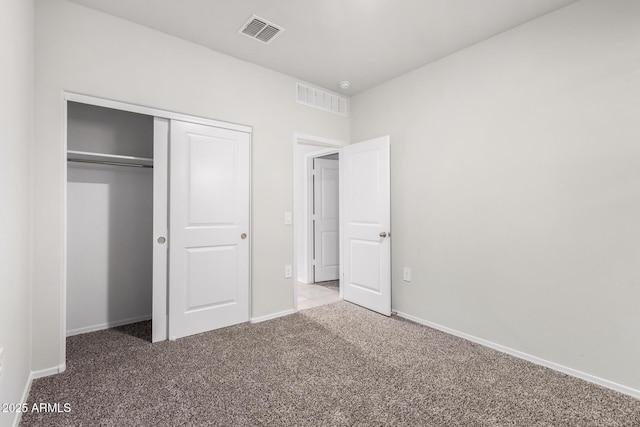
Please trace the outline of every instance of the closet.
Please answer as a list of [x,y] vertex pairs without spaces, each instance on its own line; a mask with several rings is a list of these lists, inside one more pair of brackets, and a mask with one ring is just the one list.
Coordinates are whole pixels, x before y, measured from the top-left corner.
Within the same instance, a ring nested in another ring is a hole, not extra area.
[[67,111],[67,336],[151,319],[152,314],[153,232],[153,162],[154,118],[150,116],[68,101]]
[[250,255],[250,159],[251,127],[221,122],[74,94],[66,94],[67,107],[66,268],[66,336],[152,319],[152,341],[172,339],[249,321]]

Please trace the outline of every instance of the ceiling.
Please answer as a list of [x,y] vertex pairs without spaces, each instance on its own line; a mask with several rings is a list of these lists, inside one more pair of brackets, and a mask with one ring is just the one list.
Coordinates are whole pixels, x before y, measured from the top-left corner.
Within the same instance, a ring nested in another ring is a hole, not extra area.
[[[464,48],[574,2],[575,0],[178,0],[71,0],[78,3],[207,47],[216,51],[281,72],[322,87],[348,95],[353,95]],[[286,29],[268,45],[238,33],[241,26],[254,14]],[[337,84],[348,79],[352,87],[344,91]]]

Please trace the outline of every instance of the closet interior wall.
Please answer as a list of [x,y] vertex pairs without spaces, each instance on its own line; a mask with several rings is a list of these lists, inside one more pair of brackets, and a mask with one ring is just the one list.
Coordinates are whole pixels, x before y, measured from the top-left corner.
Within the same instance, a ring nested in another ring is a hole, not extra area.
[[[73,162],[67,161],[67,335],[71,335],[151,319],[152,308],[153,168]],[[153,158],[153,117],[68,101],[67,110],[67,150],[113,155]]]

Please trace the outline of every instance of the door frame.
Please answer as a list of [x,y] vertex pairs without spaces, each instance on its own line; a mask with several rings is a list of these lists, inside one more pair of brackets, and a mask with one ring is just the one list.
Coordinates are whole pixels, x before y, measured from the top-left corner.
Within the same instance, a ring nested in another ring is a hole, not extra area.
[[[348,144],[343,141],[321,137],[295,132],[293,138],[293,212],[294,216],[293,227],[293,281],[292,285],[293,309],[295,313],[298,309],[298,300],[297,283],[301,278],[304,283],[308,283],[312,278],[310,271],[310,252],[312,241],[311,237],[312,231],[310,226],[311,198],[311,171],[310,167],[313,157],[320,157],[335,153],[339,153],[341,148]],[[340,296],[342,299],[342,287],[340,287]],[[342,270],[342,261],[339,269]]]
[[[68,114],[67,107],[69,101],[79,103],[146,115],[160,119],[177,120],[210,126],[246,132],[252,135],[253,127],[240,124],[224,122],[202,117],[189,115],[105,98],[82,94],[69,91],[63,91],[61,101],[63,105],[63,146],[62,155],[59,160],[62,169],[63,207],[62,219],[63,253],[61,261],[62,283],[59,302],[61,311],[59,331],[60,347],[60,362],[58,372],[63,372],[66,368],[66,330],[67,298],[67,261],[68,257],[67,248],[68,219],[67,178],[67,152],[68,146],[67,137]],[[249,311],[251,307],[251,285],[252,281],[251,268],[251,251],[250,249],[249,268]],[[249,226],[251,226],[251,167],[249,173],[249,198],[250,202],[249,211]],[[165,334],[168,338],[168,326],[165,321]],[[251,156],[251,143],[249,156]],[[168,304],[166,297],[164,301]]]

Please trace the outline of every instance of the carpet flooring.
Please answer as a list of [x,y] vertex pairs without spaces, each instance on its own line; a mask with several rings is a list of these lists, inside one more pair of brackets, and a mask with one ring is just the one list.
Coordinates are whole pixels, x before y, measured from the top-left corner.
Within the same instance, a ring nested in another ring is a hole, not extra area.
[[61,374],[35,380],[29,398],[29,407],[36,403],[69,403],[71,412],[54,413],[28,412],[23,415],[21,426],[386,426],[640,426],[640,401],[429,328],[395,317],[387,318],[345,302],[338,302],[258,324],[243,324],[173,341],[150,344],[150,322],[71,337],[67,340],[67,371]]

